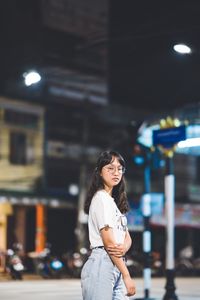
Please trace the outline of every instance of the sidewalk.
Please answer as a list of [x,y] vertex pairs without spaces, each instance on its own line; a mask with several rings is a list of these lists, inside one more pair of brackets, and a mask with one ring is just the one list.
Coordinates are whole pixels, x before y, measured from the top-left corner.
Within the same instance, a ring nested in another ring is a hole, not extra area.
[[[200,278],[198,277],[177,277],[179,278],[175,278],[175,283],[176,289],[175,293],[178,299],[179,300],[200,300]],[[165,291],[166,280],[163,276],[162,278],[154,278],[151,280],[150,297],[151,298],[157,300],[162,300],[165,294],[166,290]],[[132,298],[133,299],[142,299],[144,296],[143,279],[137,279],[136,277],[137,292],[137,296]]]
[[[23,280],[42,280],[44,279],[40,276],[35,274],[26,274],[26,272],[23,276]],[[11,281],[12,281],[12,280],[9,274],[0,272],[0,282]]]
[[[60,286],[67,289],[75,285],[74,291],[76,291],[79,296],[72,299],[81,300],[81,288],[79,279],[57,279],[59,280],[51,279],[42,279],[40,276],[32,274],[24,274],[24,280],[20,283],[11,279],[8,275],[0,273],[0,284],[7,284],[6,281],[11,282],[11,286],[15,285],[16,287],[23,286],[27,286],[33,287],[39,284],[40,287],[49,285],[48,289],[47,287],[48,292],[51,287],[56,284],[58,291]],[[179,277],[175,279],[175,283],[176,289],[175,293],[178,299],[179,300],[200,300],[200,277]],[[150,295],[150,299],[157,300],[162,300],[165,294],[165,288],[166,280],[163,276],[162,278],[152,278],[151,282]],[[136,284],[137,293],[135,297],[130,298],[130,300],[143,299],[144,297],[143,278],[135,278]],[[60,298],[57,296],[57,300]]]

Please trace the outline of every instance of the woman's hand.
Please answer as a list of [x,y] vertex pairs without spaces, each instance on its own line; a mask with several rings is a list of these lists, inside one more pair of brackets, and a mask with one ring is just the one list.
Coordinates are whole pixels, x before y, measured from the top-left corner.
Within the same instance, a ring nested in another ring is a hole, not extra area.
[[127,251],[127,249],[125,245],[126,244],[115,244],[117,245],[110,246],[109,245],[106,249],[109,255],[112,255],[116,257],[121,257],[125,255]]
[[129,276],[131,275],[127,275],[123,277],[124,283],[126,287],[127,291],[127,295],[126,293],[127,296],[132,296],[136,294],[136,288],[135,281]]

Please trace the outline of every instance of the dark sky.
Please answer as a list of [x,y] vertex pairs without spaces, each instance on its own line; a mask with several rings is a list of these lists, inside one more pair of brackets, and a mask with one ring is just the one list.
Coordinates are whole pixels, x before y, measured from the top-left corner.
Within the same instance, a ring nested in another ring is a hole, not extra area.
[[[103,9],[93,0],[94,7],[86,14],[86,6],[76,4],[72,1],[23,1],[10,0],[1,2],[1,29],[0,34],[1,38],[0,59],[1,74],[0,91],[13,91],[22,73],[26,68],[34,65],[41,68],[47,73],[47,67],[52,66],[60,68],[74,68],[83,73],[91,73],[102,77],[108,82],[110,102],[146,110],[156,111],[180,108],[186,104],[198,103],[200,98],[199,80],[200,74],[200,2],[193,0],[156,1],[140,0],[118,0],[102,1]],[[181,55],[174,52],[173,45],[180,42],[188,44],[192,49],[192,53],[188,55]],[[84,21],[85,27],[80,23],[80,19],[85,13],[88,17]],[[55,7],[55,15],[54,20],[50,15],[53,11]],[[63,78],[60,74],[60,85],[63,85]],[[105,61],[107,61],[107,69],[105,70]],[[59,9],[62,5],[64,9]]]
[[[198,1],[152,1],[124,1],[126,2],[112,0],[110,14],[110,30],[111,34],[110,47],[111,93],[113,101],[122,102],[135,107],[143,107],[156,110],[158,109],[179,108],[186,104],[199,102],[200,96],[199,80],[200,76],[200,2]],[[192,48],[192,55],[182,55],[175,53],[172,46],[176,43],[185,43]]]

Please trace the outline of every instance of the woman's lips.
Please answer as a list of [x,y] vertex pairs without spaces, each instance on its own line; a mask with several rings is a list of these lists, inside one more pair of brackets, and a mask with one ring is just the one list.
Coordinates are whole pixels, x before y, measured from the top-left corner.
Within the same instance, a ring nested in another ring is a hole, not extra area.
[[118,181],[119,181],[119,178],[115,177],[111,180]]

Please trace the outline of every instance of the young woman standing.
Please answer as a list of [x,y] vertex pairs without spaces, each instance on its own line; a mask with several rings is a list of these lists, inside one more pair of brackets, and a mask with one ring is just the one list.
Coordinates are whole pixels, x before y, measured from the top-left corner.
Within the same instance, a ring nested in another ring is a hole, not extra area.
[[128,270],[126,266],[124,256],[130,247],[132,242],[127,227],[127,221],[124,213],[128,212],[128,205],[125,190],[124,174],[125,170],[125,163],[123,158],[118,152],[112,151],[105,151],[99,156],[85,203],[85,212],[89,215],[88,220],[89,238],[92,251],[90,256],[82,269],[81,277],[81,281],[83,300],[123,300],[135,294],[135,282],[131,278]]

